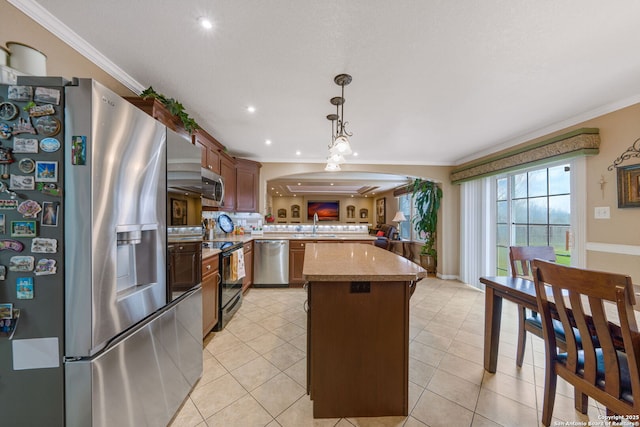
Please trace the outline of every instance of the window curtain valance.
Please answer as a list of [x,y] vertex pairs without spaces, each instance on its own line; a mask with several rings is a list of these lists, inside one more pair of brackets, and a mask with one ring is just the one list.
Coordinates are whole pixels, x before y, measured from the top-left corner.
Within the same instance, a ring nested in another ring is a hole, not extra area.
[[510,171],[554,160],[584,156],[595,155],[599,153],[600,137],[598,128],[581,128],[565,134],[529,145],[504,152],[498,155],[478,160],[454,169],[450,176],[452,183],[459,184],[463,182]]

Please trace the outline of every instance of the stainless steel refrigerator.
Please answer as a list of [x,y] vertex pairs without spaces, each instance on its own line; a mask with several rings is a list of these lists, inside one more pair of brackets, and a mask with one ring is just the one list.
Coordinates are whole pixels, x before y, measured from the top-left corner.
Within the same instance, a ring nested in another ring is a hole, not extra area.
[[[34,233],[9,239],[20,242],[24,248],[20,256],[32,257],[36,267],[45,259],[55,260],[56,268],[41,276],[34,270],[6,271],[4,287],[0,285],[0,304],[9,303],[20,312],[13,336],[0,337],[0,396],[2,419],[20,425],[108,426],[166,426],[202,372],[201,309],[201,290],[197,287],[173,302],[167,303],[166,212],[166,127],[100,84],[90,79],[76,79],[66,86],[57,78],[24,78],[18,81],[18,90],[32,95],[9,99],[14,87],[3,87],[8,102],[23,111],[8,124],[18,128],[23,121],[33,123],[36,132],[26,146],[39,146],[27,153],[12,135],[14,161],[8,164],[9,176],[22,176],[19,187],[9,185],[4,193],[0,185],[0,207],[3,199],[39,204],[43,213],[25,221],[19,209],[2,210],[6,224],[34,221]],[[34,106],[54,114],[39,116],[59,127],[57,135],[28,114]],[[19,167],[24,158],[35,163],[33,190],[29,185],[31,173]],[[31,291],[28,299],[21,298],[17,285],[25,281]],[[10,265],[14,255],[0,250],[0,265]],[[51,206],[57,222],[50,226]]]

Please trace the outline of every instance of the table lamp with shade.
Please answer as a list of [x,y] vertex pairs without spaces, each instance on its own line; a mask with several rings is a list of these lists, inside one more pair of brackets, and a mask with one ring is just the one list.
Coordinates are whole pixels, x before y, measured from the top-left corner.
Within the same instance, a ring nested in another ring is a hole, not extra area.
[[397,211],[392,221],[398,223],[398,241],[400,238],[400,231],[401,223],[402,221],[406,221],[406,217],[404,215],[402,211]]

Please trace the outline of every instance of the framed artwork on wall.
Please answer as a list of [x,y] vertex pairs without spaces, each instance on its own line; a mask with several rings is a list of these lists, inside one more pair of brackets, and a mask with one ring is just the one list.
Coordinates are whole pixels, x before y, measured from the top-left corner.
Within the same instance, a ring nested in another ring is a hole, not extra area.
[[378,225],[387,223],[386,222],[386,198],[382,197],[384,198],[377,199],[376,202],[376,222]]
[[187,204],[186,200],[175,199],[171,199],[171,225],[187,225]]
[[636,164],[622,167],[617,167],[617,179],[618,201],[618,208],[640,207],[640,164]]

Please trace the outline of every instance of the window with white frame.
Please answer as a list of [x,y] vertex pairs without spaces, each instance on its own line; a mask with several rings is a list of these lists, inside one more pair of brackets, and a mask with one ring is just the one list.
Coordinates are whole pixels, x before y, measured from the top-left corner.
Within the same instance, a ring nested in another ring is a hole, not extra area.
[[402,212],[407,220],[400,223],[399,232],[399,238],[404,239],[410,240],[413,233],[412,220],[413,216],[412,201],[412,197],[411,193],[407,193],[402,195],[398,197],[398,210]]
[[569,234],[571,227],[571,169],[569,164],[561,164],[552,166],[520,171],[500,176],[495,179],[496,199],[496,275],[508,275],[508,246],[554,246],[558,263],[570,265]]

